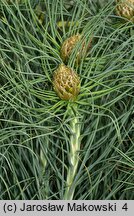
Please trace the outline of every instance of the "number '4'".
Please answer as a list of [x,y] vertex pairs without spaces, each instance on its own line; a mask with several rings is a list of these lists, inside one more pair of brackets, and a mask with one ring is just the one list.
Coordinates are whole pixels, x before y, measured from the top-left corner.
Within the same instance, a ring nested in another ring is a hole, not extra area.
[[125,203],[122,208],[123,210],[127,211],[128,210],[127,203]]

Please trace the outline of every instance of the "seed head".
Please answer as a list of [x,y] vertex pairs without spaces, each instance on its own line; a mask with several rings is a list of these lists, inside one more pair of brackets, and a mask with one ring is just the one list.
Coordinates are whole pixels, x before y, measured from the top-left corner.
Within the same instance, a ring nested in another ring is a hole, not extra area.
[[61,99],[66,100],[72,100],[74,101],[79,93],[80,89],[80,80],[78,74],[71,69],[72,68],[65,66],[67,65],[61,64],[60,64],[58,68],[54,71],[53,82],[53,86],[55,91]]
[[[68,60],[73,50],[77,44],[81,39],[82,35],[81,34],[78,34],[74,35],[66,39],[63,43],[61,47],[61,56],[62,60],[66,63]],[[78,62],[79,63],[81,59],[81,58],[85,56],[89,48],[90,48],[91,43],[91,41],[87,47],[85,43],[86,42],[82,42],[82,44],[81,48],[76,55],[76,62]]]
[[118,16],[122,16],[122,17],[126,18],[131,21],[134,22],[134,0],[116,0],[117,5],[116,8],[116,12]]

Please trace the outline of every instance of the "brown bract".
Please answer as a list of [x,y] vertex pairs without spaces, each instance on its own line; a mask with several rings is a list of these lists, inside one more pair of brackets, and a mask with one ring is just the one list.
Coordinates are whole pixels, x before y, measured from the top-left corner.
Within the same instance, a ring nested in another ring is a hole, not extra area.
[[[63,43],[61,47],[61,52],[60,52],[62,60],[66,63],[68,60],[73,50],[77,45],[77,43],[81,40],[82,36],[81,34],[78,34],[74,35],[66,39]],[[82,45],[80,49],[76,54],[76,62],[79,63],[81,59],[81,58],[85,57],[86,54],[91,45],[91,40],[90,42],[87,47],[85,43],[83,40]]]
[[80,89],[80,80],[78,74],[71,69],[72,68],[65,66],[67,65],[61,64],[60,64],[58,68],[54,71],[53,82],[53,86],[55,91],[61,99],[66,100],[72,100],[74,101],[79,93]]
[[122,17],[126,18],[131,21],[134,22],[134,0],[116,0],[117,5],[116,7],[116,11],[117,15]]

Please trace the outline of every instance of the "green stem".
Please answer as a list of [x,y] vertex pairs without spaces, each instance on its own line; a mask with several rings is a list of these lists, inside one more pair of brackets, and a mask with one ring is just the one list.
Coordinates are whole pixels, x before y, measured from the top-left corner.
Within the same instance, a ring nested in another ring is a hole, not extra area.
[[72,200],[74,195],[76,185],[74,184],[74,180],[77,172],[78,164],[79,161],[78,156],[80,148],[80,128],[79,119],[77,115],[76,116],[73,114],[74,116],[71,121],[70,124],[71,133],[70,140],[70,145],[69,160],[70,164],[68,168],[66,186],[66,188],[64,196],[64,200]]

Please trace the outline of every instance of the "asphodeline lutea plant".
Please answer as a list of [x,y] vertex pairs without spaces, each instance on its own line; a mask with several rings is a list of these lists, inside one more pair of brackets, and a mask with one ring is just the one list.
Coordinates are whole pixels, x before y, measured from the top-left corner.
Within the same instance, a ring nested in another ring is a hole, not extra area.
[[88,51],[91,46],[92,37],[86,44],[86,41],[82,34],[77,33],[76,35],[73,35],[68,38],[62,43],[60,51],[60,55],[64,63],[60,64],[53,74],[53,87],[60,99],[71,102],[71,106],[69,106],[68,111],[70,119],[70,142],[69,147],[70,145],[69,159],[68,157],[69,162],[69,166],[67,172],[67,176],[65,189],[64,198],[65,200],[69,200],[73,199],[74,194],[76,185],[74,183],[77,172],[79,160],[80,142],[80,130],[81,126],[80,119],[80,115],[78,112],[76,103],[78,94],[79,94],[80,90],[80,86],[81,84],[79,75],[70,67],[65,65],[69,60],[69,58],[73,53],[74,50],[74,62],[76,63],[80,63],[80,60],[85,58]]
[[134,0],[116,0],[116,11],[117,15],[125,18],[133,22],[134,22]]
[[75,102],[80,91],[80,78],[78,74],[71,68],[63,64],[60,64],[58,68],[54,71],[53,80],[53,87],[58,96],[63,100],[70,101],[72,102],[72,106],[76,108],[72,109],[71,107],[69,111],[68,111],[70,118],[70,139],[69,148],[70,146],[69,155],[69,166],[67,172],[67,177],[66,181],[64,198],[65,200],[69,200],[73,199],[74,192],[75,190],[75,186],[73,183],[77,170],[78,164],[78,160],[79,162],[78,156],[80,149],[80,130],[79,115],[77,111],[77,109],[75,105]]

